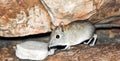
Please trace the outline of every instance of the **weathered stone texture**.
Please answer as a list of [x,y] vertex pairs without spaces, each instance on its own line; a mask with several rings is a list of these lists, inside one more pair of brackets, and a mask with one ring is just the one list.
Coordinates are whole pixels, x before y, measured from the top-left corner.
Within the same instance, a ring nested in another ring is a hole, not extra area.
[[32,34],[45,33],[50,31],[50,18],[48,13],[47,12],[47,11],[39,0],[24,0],[26,1],[22,0],[14,0],[9,2],[4,3],[4,1],[0,1],[1,5],[0,3],[0,12],[1,10],[0,15],[0,36],[9,37],[15,37],[28,35]]
[[120,15],[120,5],[119,0],[51,0],[53,1],[48,0],[44,0],[47,5],[53,13],[52,15],[54,16],[54,20],[51,20],[51,17],[49,13],[48,14],[49,10],[45,8],[45,7],[41,2],[41,0],[1,0],[0,3],[0,36],[7,37],[14,37],[30,35],[43,33],[50,32],[53,24],[56,26],[62,21],[65,23],[63,24],[67,24],[73,21],[78,20],[82,20],[89,19],[89,21],[94,22],[98,22],[100,20],[111,16]]
[[119,49],[120,51],[119,45],[117,46],[107,45],[99,46],[91,47],[83,45],[79,46],[78,46],[71,49],[67,51],[61,51],[52,56],[50,56],[45,60],[48,61],[120,61],[120,57],[119,54],[120,56],[120,52]]

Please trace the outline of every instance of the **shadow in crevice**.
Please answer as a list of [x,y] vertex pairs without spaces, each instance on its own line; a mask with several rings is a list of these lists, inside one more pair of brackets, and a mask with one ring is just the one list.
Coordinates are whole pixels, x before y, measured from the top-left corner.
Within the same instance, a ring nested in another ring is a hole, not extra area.
[[27,41],[41,41],[48,42],[49,38],[49,37],[51,33],[49,32],[50,33],[37,34],[25,36],[17,37],[0,37],[0,48],[5,47],[7,47],[18,44],[19,43]]
[[50,36],[51,33],[49,32],[47,33],[37,34],[24,36],[14,37],[4,37],[0,36],[0,41],[4,40],[5,42],[5,40],[8,41],[13,41],[16,40],[14,41],[20,40],[33,39],[37,38],[35,39],[40,38]]

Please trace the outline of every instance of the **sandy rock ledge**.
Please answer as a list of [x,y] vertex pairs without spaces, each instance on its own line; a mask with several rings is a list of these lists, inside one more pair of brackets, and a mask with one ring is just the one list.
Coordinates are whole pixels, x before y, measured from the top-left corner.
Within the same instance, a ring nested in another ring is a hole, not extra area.
[[67,51],[60,51],[55,54],[56,55],[50,56],[45,60],[50,61],[120,61],[120,49],[119,45],[117,46],[108,45],[98,46],[91,47],[84,45],[80,45],[76,47],[74,47],[71,49]]

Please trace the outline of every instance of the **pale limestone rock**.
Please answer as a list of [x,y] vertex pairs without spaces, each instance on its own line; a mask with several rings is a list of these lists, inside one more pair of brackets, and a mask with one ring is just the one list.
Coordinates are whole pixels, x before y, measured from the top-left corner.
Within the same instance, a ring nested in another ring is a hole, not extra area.
[[52,50],[48,51],[48,43],[41,42],[33,41],[26,41],[26,42],[19,44],[17,44],[16,48],[17,46],[16,52],[16,56],[21,59],[25,59],[36,60],[41,60],[45,59],[48,55],[53,55],[54,54],[54,50]]

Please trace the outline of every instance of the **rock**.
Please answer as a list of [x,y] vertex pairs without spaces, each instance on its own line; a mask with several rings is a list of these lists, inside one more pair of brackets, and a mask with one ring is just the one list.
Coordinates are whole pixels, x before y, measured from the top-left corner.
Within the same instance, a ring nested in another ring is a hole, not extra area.
[[45,8],[46,7],[42,4],[41,0],[0,0],[0,32],[0,36],[7,37],[15,37],[31,35],[36,34],[40,34],[50,32],[53,24],[56,26],[58,26],[61,21],[65,23],[63,24],[67,24],[73,21],[78,20],[84,20],[88,19],[92,22],[95,23],[101,21],[101,19],[103,19],[112,16],[119,15],[120,11],[120,0],[51,0],[53,1],[48,0],[44,0],[47,5],[51,10],[53,12],[53,16],[55,17],[53,21],[52,22],[51,17],[49,13],[48,12],[49,10]]
[[47,14],[47,10],[44,7],[40,1],[41,0],[24,0],[26,1],[22,0],[1,0],[0,3],[1,3],[0,6],[0,36],[7,37],[13,37],[24,36],[34,34],[43,33],[50,32],[51,30],[51,25],[50,21],[51,23],[50,19],[51,19],[48,13]]
[[14,53],[14,51],[11,47],[10,49],[6,47],[4,47],[0,49],[0,61],[16,61],[14,59],[15,57],[13,53]]
[[91,47],[90,47],[86,45],[80,45],[72,47],[70,50],[61,51],[57,51],[55,55],[50,56],[45,60],[48,61],[120,61],[120,46],[119,48],[120,45],[102,45]]
[[41,42],[33,41],[27,41],[26,42],[19,44],[17,44],[16,48],[17,46],[16,52],[16,56],[21,59],[25,59],[34,60],[41,60],[45,59],[48,55],[50,55],[54,54],[54,50],[51,50],[49,53],[48,48],[48,43]]
[[56,0],[48,1],[50,0],[45,0],[46,4],[49,6],[55,17],[56,18],[54,22],[53,20],[54,25],[57,25],[62,21],[67,24],[68,23],[75,20],[83,20],[87,19],[91,16],[96,13],[96,9],[99,9],[103,4],[104,2],[105,4],[105,0],[63,0],[65,1],[60,0]]

